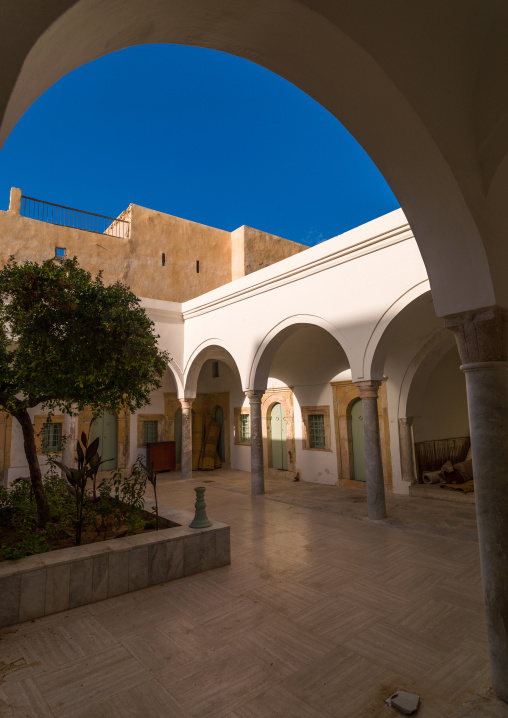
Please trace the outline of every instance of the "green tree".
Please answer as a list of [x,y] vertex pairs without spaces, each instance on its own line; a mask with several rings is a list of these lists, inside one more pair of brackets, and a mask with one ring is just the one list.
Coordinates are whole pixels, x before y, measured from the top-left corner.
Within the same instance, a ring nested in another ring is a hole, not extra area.
[[25,451],[38,510],[40,526],[44,526],[49,517],[37,455],[34,428],[28,410],[40,404],[51,412],[57,409],[68,413],[88,407],[98,414],[105,410],[116,413],[124,408],[134,411],[149,403],[151,390],[159,387],[170,356],[158,348],[152,322],[141,307],[139,300],[127,287],[118,282],[107,287],[103,283],[101,273],[95,278],[79,266],[76,258],[62,261],[48,260],[39,265],[33,262],[18,264],[12,256],[0,273],[0,408],[13,416],[21,425]]

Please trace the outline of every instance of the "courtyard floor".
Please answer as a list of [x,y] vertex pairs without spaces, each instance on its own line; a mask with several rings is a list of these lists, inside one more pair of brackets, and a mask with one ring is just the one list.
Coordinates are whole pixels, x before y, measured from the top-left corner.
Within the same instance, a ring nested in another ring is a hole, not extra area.
[[[0,717],[153,718],[198,718],[226,716],[233,718],[387,718],[397,715],[383,700],[398,688],[421,695],[418,718],[446,718],[453,715],[466,700],[490,686],[474,506],[410,497],[388,497],[388,522],[367,521],[365,495],[358,491],[267,478],[265,496],[251,497],[247,472],[221,470],[197,473],[192,481],[182,481],[176,472],[159,476],[159,498],[162,503],[193,511],[195,485],[206,485],[209,517],[231,525],[232,565],[2,630],[0,634]],[[491,712],[460,712],[461,716],[505,716],[504,704],[497,703]]]

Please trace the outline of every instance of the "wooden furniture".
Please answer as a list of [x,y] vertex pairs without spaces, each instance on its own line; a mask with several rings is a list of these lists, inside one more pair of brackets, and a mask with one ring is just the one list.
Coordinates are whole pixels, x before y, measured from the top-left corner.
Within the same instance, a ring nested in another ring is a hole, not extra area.
[[163,441],[161,442],[151,442],[146,444],[147,454],[147,465],[149,469],[153,466],[153,470],[156,472],[170,471],[176,469],[176,460],[175,441]]

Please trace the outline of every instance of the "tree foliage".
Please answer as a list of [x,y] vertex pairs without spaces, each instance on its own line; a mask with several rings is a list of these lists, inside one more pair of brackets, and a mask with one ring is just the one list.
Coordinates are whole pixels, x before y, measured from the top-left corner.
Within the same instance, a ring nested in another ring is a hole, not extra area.
[[158,348],[152,323],[140,305],[140,300],[122,283],[104,286],[101,273],[95,278],[79,266],[77,259],[48,260],[39,265],[33,262],[18,264],[12,256],[8,263],[0,272],[0,409],[12,414],[21,424],[32,483],[42,486],[40,471],[34,464],[35,440],[27,410],[40,404],[51,411],[57,408],[65,412],[90,407],[95,414],[106,410],[116,413],[125,408],[134,411],[149,403],[151,391],[159,387],[170,356]]
[[114,413],[125,407],[133,411],[149,403],[151,389],[159,387],[170,356],[158,349],[152,323],[140,305],[139,299],[126,287],[119,282],[109,286],[104,286],[101,274],[94,278],[79,266],[76,258],[62,261],[48,260],[40,265],[29,261],[19,266],[12,257],[0,274],[0,402],[7,409],[34,406],[42,401],[47,408],[69,410],[74,403],[81,409],[88,405],[94,412],[107,408]]

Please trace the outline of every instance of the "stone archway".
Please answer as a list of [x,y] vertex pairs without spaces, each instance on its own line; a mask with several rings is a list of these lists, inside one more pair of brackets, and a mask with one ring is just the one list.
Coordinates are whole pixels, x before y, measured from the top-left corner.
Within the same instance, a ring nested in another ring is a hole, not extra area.
[[[438,43],[436,39],[436,22],[431,9],[423,13],[408,7],[403,17],[395,8],[371,6],[368,24],[360,6],[343,12],[340,4],[324,6],[312,0],[262,0],[254,5],[246,0],[209,2],[197,0],[191,4],[172,0],[127,0],[114,4],[83,0],[50,0],[41,7],[32,7],[29,28],[14,3],[4,17],[5,41],[10,56],[0,79],[0,108],[4,108],[0,134],[1,143],[28,106],[54,82],[77,67],[107,54],[136,44],[173,43],[206,47],[241,56],[273,71],[301,88],[338,118],[374,160],[398,198],[410,222],[427,267],[439,315],[445,315],[495,304],[508,298],[503,282],[494,291],[486,252],[480,233],[485,205],[481,178],[470,181],[477,158],[474,142],[468,141],[470,126],[481,127],[483,165],[496,177],[496,192],[491,192],[490,203],[502,197],[499,167],[507,153],[504,138],[495,134],[503,124],[502,108],[492,106],[496,96],[482,97],[475,107],[477,114],[486,113],[479,124],[467,115],[471,95],[478,100],[479,73],[492,78],[492,67],[485,55],[488,45],[484,39],[472,48],[468,34],[507,26],[508,14],[501,9],[484,10],[483,25],[474,11],[463,8],[462,25],[469,30],[461,36],[451,18],[440,16]],[[460,82],[454,83],[455,93],[449,93],[446,78],[453,52],[465,69]],[[449,275],[459,271],[462,281],[450,292]],[[494,241],[488,247],[492,267],[497,246]],[[429,59],[426,43],[432,46],[432,64]],[[428,113],[433,102],[440,112]],[[491,40],[503,48],[498,35]],[[374,15],[377,32],[371,36]],[[475,72],[469,71],[472,56]],[[504,66],[497,58],[496,69]],[[405,67],[413,68],[406,77]]]

